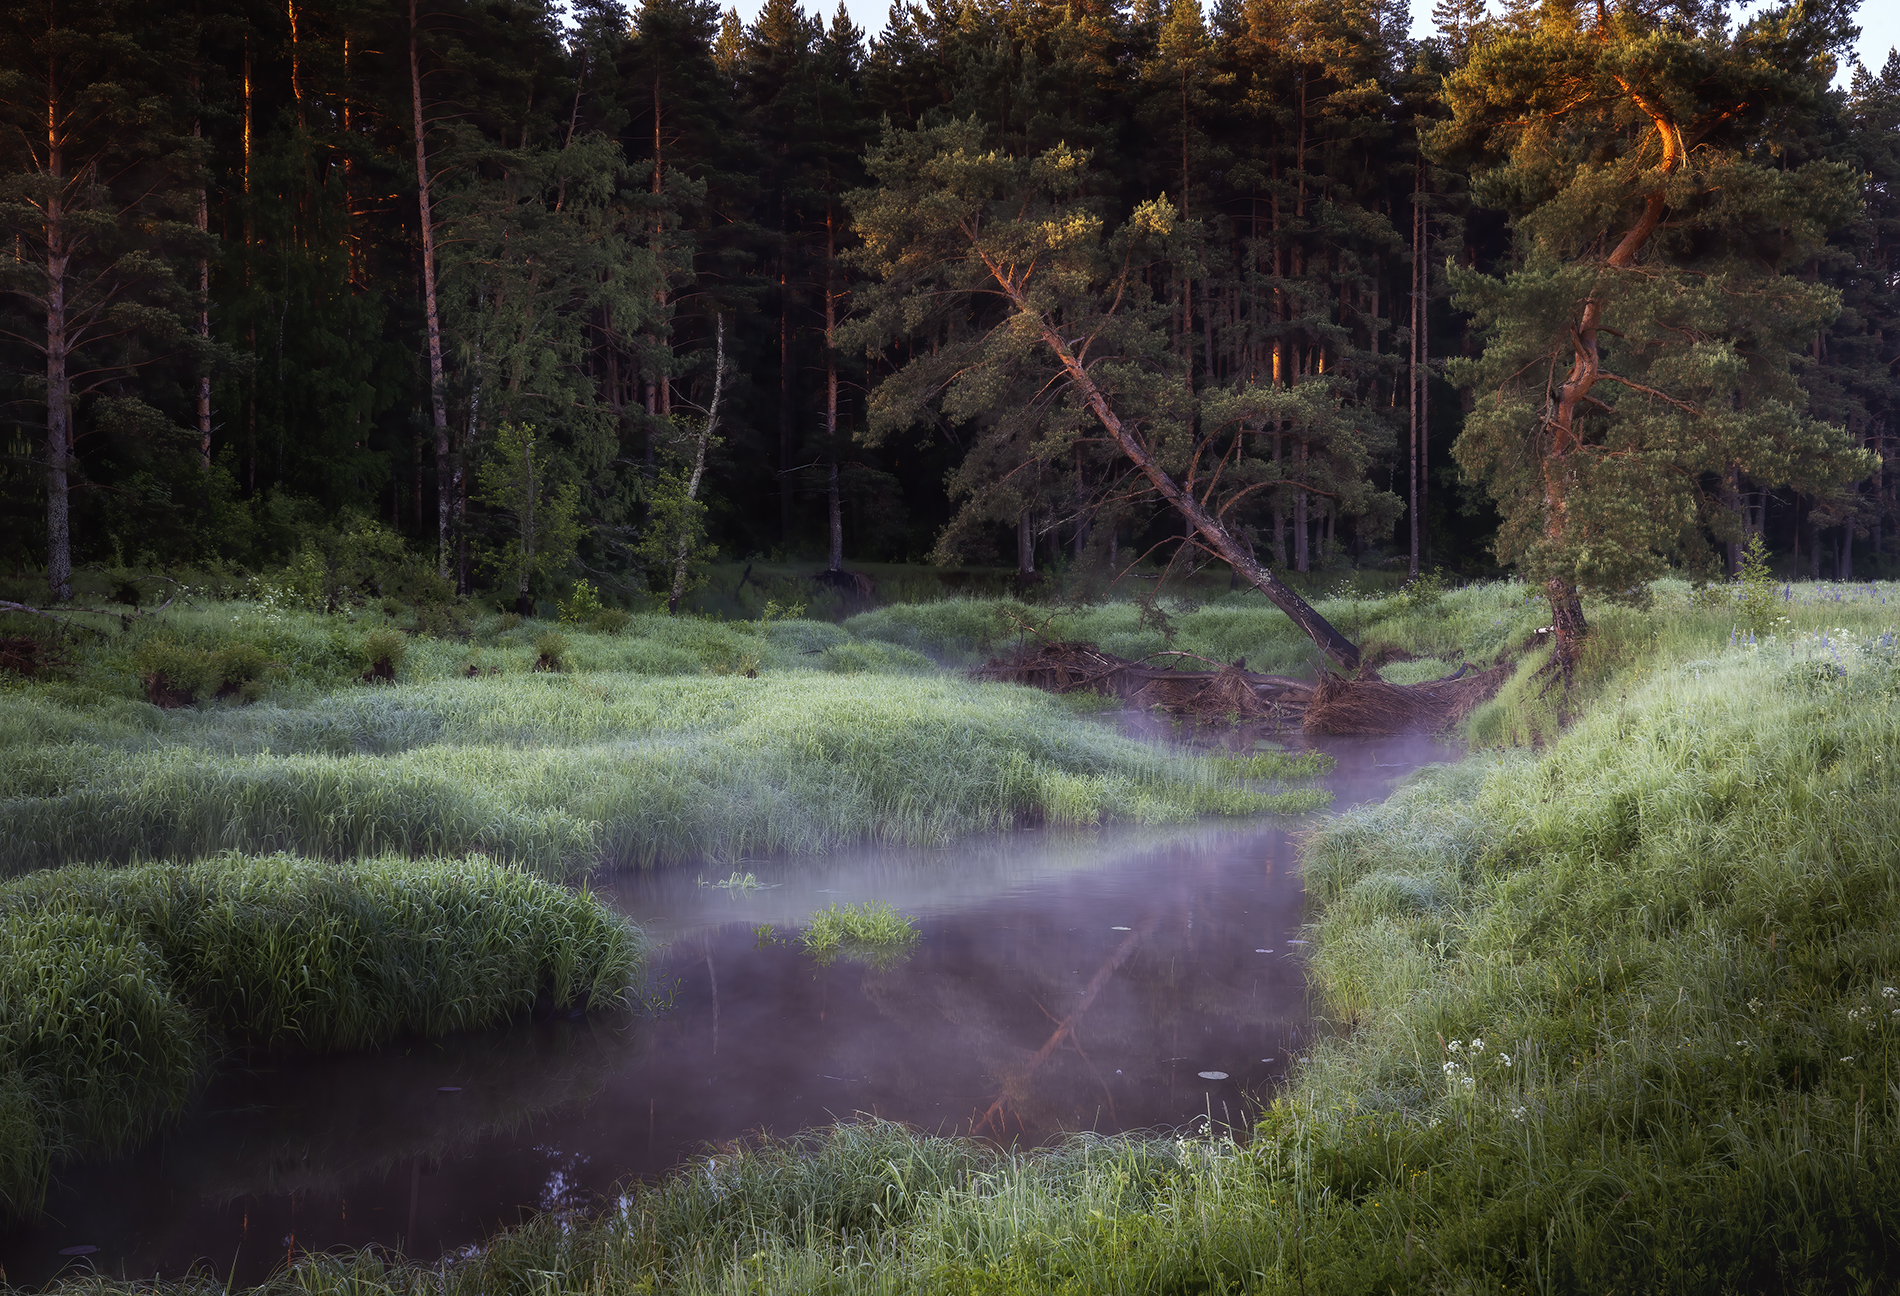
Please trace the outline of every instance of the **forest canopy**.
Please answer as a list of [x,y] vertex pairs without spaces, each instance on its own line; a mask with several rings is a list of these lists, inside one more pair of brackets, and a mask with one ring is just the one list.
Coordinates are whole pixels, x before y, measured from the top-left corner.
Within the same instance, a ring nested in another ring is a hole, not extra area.
[[0,1],[0,213],[16,255],[0,265],[0,469],[7,563],[66,600],[75,567],[222,563],[256,569],[339,543],[409,552],[411,584],[529,607],[586,580],[619,602],[680,598],[689,558],[794,556],[839,572],[848,560],[1079,566],[1110,573],[1141,557],[1226,565],[1254,585],[1348,561],[1522,571],[1564,608],[1580,590],[1628,596],[1665,567],[1718,576],[1761,534],[1796,573],[1847,578],[1892,561],[1900,374],[1900,56],[1833,82],[1856,30],[1843,0],[1803,0],[1742,19],[1722,0],[1440,2],[1424,41],[1395,0],[896,2],[880,36],[770,0],[750,25],[702,0],[579,0],[300,0],[269,6],[210,0],[187,11],[110,0]]

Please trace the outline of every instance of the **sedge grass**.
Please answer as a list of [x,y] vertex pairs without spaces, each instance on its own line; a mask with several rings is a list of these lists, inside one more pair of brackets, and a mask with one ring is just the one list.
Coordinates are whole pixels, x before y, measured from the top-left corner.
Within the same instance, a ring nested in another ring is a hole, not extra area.
[[1305,849],[1315,908],[1313,972],[1337,1032],[1316,1045],[1244,1147],[1214,1135],[1074,1141],[1052,1151],[1007,1153],[881,1128],[832,1130],[796,1147],[728,1152],[623,1197],[596,1219],[545,1217],[431,1269],[365,1255],[301,1260],[272,1284],[282,1292],[725,1291],[921,1292],[1834,1291],[1881,1290],[1900,1268],[1891,1225],[1900,1207],[1900,890],[1899,683],[1892,638],[1837,606],[1827,627],[1733,648],[1652,622],[1648,654],[1600,679],[1578,722],[1538,751],[1493,753],[1418,775],[1384,804],[1351,810],[1312,832]]
[[886,901],[835,904],[812,914],[797,940],[819,965],[826,965],[841,957],[859,960],[881,968],[908,956],[920,938],[915,919],[902,915]]
[[[596,1220],[545,1217],[433,1268],[365,1255],[303,1259],[271,1284],[283,1292],[723,1291],[946,1292],[1300,1291],[1845,1291],[1882,1289],[1900,1267],[1891,1221],[1900,1214],[1900,898],[1899,689],[1885,589],[1833,600],[1790,598],[1774,641],[1729,646],[1733,612],[1688,599],[1680,605],[1649,613],[1593,610],[1601,654],[1576,682],[1566,731],[1526,675],[1477,723],[1544,743],[1421,774],[1383,805],[1350,811],[1310,835],[1305,856],[1316,909],[1314,974],[1338,1034],[1317,1044],[1245,1147],[1214,1136],[1075,1142],[1043,1153],[1002,1153],[881,1130],[817,1171],[821,1150],[731,1152],[627,1195]],[[792,1187],[815,1184],[849,1212],[800,1211]],[[905,1152],[927,1148],[941,1170],[915,1174]]]
[[112,1150],[140,1137],[179,1108],[219,1046],[275,1052],[356,1050],[407,1034],[431,1036],[497,1023],[539,1004],[593,1008],[622,1002],[643,958],[637,932],[590,897],[481,860],[374,860],[340,867],[286,856],[255,858],[230,855],[192,863],[45,870],[0,886],[0,1168],[0,1209],[17,1215],[35,1208],[53,1163],[78,1152]]
[[0,834],[11,842],[6,866],[14,871],[73,862],[199,857],[230,849],[344,859],[384,854],[447,855],[477,851],[551,875],[571,875],[601,861],[618,864],[823,850],[854,841],[930,844],[1021,823],[1176,822],[1195,816],[1311,809],[1314,794],[1247,788],[1206,760],[1166,756],[1088,721],[1058,700],[1026,690],[925,675],[893,690],[889,677],[792,670],[759,677],[524,674],[335,692],[303,705],[158,712],[139,703],[111,703],[81,710],[23,692],[0,697]]

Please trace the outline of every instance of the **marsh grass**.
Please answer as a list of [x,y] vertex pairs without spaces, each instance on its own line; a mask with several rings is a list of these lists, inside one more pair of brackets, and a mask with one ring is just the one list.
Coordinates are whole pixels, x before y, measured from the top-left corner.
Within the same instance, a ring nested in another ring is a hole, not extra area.
[[[944,1292],[1791,1291],[1879,1291],[1900,1267],[1900,1087],[1900,858],[1900,689],[1888,586],[1787,590],[1772,635],[1749,640],[1732,607],[1664,585],[1651,612],[1592,608],[1596,653],[1566,700],[1541,693],[1534,653],[1506,693],[1472,721],[1481,738],[1539,744],[1422,772],[1385,803],[1350,811],[1312,831],[1304,849],[1315,909],[1313,973],[1335,1032],[1317,1043],[1244,1147],[1219,1137],[1076,1139],[1056,1149],[1007,1153],[872,1123],[698,1159],[658,1186],[634,1188],[595,1218],[548,1215],[432,1268],[366,1255],[302,1259],[271,1284],[282,1293],[723,1292]],[[1448,661],[1542,625],[1535,599],[1498,587],[1445,592],[1431,608],[1352,607],[1350,613]]]
[[[1078,1139],[1054,1150],[1006,1153],[881,1126],[839,1128],[791,1145],[735,1149],[619,1199],[597,1220],[544,1218],[498,1237],[478,1255],[422,1270],[361,1256],[300,1261],[276,1286],[306,1292],[680,1291],[879,1292],[1853,1291],[1881,1289],[1900,1265],[1891,1224],[1900,1209],[1900,866],[1891,843],[1900,839],[1900,676],[1878,603],[1829,603],[1828,624],[1730,648],[1725,625],[1703,639],[1652,622],[1646,654],[1610,672],[1576,724],[1537,751],[1494,753],[1419,774],[1383,804],[1350,810],[1313,831],[1304,847],[1315,908],[1313,971],[1336,1032],[1316,1045],[1244,1147],[1218,1137]],[[1790,605],[1790,623],[1819,614],[1810,603]]]
[[841,957],[865,962],[875,967],[886,967],[909,956],[920,937],[915,919],[901,914],[886,901],[835,904],[812,914],[797,940],[819,965],[827,965]]
[[637,932],[590,897],[481,860],[374,860],[341,867],[285,856],[258,858],[229,855],[194,863],[45,870],[0,886],[0,1168],[0,1208],[19,1215],[37,1206],[53,1163],[81,1151],[108,1151],[135,1141],[178,1110],[220,1048],[275,1052],[356,1050],[408,1034],[431,1036],[493,1024],[538,1006],[594,1008],[623,1003],[644,959]]
[[948,678],[852,676],[800,669],[756,679],[699,675],[665,680],[627,673],[517,674],[332,692],[305,705],[165,711],[123,701],[78,708],[27,692],[0,694],[0,832],[11,844],[4,867],[13,871],[75,862],[200,857],[231,849],[345,859],[385,854],[448,855],[477,851],[557,877],[594,866],[822,850],[857,841],[927,844],[1022,823],[1177,822],[1203,814],[1248,814],[1307,807],[1225,777],[1211,762],[1169,756],[1113,734],[1045,694]]

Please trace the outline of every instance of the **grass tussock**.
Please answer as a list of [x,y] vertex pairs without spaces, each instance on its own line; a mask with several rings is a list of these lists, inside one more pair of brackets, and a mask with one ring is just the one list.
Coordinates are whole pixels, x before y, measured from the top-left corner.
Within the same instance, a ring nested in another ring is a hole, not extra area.
[[297,858],[225,856],[193,863],[47,870],[0,888],[0,1212],[22,1214],[38,1205],[53,1164],[76,1153],[108,1151],[135,1141],[179,1109],[218,1050],[234,1047],[274,1053],[358,1049],[410,1034],[429,1036],[498,1023],[539,1005],[592,1008],[621,1002],[643,959],[637,933],[590,897],[481,860],[377,860],[340,867]]
[[820,966],[844,957],[883,967],[907,957],[920,938],[915,919],[903,915],[887,902],[874,901],[857,904],[834,904],[813,914],[797,940]]
[[5,868],[16,871],[82,861],[201,857],[225,850],[288,851],[326,859],[479,852],[551,875],[572,875],[602,860],[621,864],[775,851],[812,852],[859,840],[929,843],[1020,823],[1173,822],[1195,816],[1305,809],[1312,795],[1247,788],[1208,762],[1172,757],[1117,736],[1054,699],[1023,690],[940,677],[892,678],[799,671],[761,677],[530,673],[332,692],[305,705],[166,711],[126,701],[75,709],[25,691],[0,696],[0,835],[11,842]]

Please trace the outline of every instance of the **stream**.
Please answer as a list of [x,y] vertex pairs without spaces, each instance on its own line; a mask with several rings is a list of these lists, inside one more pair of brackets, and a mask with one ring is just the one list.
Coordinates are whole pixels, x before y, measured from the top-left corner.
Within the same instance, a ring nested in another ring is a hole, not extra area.
[[[1170,829],[1024,830],[934,849],[860,848],[815,858],[740,862],[757,887],[720,888],[732,865],[597,875],[594,892],[640,924],[656,945],[649,992],[659,1011],[540,1021],[349,1056],[227,1066],[165,1132],[131,1154],[60,1170],[41,1219],[0,1233],[0,1278],[35,1285],[77,1265],[128,1278],[175,1277],[197,1265],[242,1284],[259,1281],[297,1252],[381,1245],[424,1259],[465,1247],[538,1211],[585,1208],[631,1177],[654,1178],[691,1157],[758,1132],[782,1135],[865,1113],[932,1131],[1034,1145],[1077,1130],[1175,1129],[1204,1120],[1242,1127],[1305,1044],[1311,1021],[1302,953],[1303,886],[1287,824],[1210,820]],[[815,909],[880,899],[915,918],[922,936],[907,959],[881,969],[845,959],[821,967],[793,938]],[[1457,750],[1417,738],[1315,740],[1340,761],[1327,780],[1337,808],[1379,797],[1419,763],[1457,758]]]

